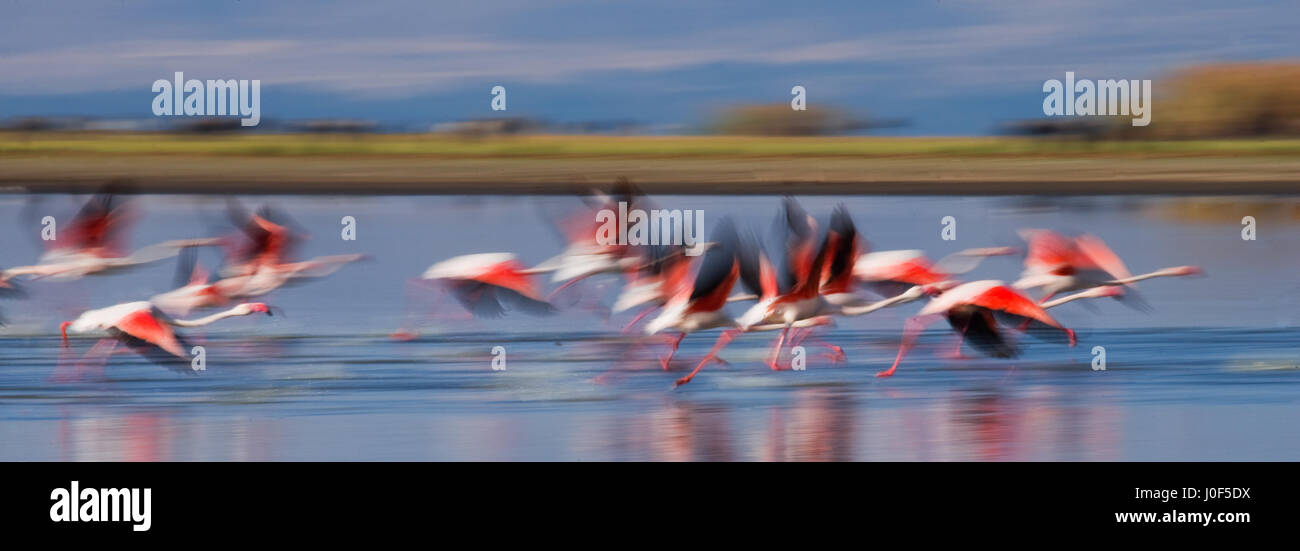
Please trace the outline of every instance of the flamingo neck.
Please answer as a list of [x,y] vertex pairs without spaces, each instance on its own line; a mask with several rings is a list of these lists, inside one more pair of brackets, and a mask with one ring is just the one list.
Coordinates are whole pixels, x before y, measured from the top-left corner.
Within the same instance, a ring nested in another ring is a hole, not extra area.
[[1091,298],[1097,298],[1109,295],[1100,293],[1095,288],[1088,290],[1045,302],[1039,305],[1042,309],[1047,309],[1077,300]]
[[245,315],[242,313],[238,312],[238,306],[229,310],[213,314],[205,317],[192,320],[172,320],[169,322],[173,325],[183,327],[192,327],[208,325],[216,321],[230,317]]
[[896,305],[917,300],[925,296],[912,296],[906,293],[878,301],[871,304],[859,307],[849,307],[843,308],[843,314],[849,316],[863,315],[877,310]]
[[1121,279],[1117,279],[1112,283],[1125,285],[1148,279],[1180,275],[1174,271],[1169,269],[1163,269],[1148,273]]

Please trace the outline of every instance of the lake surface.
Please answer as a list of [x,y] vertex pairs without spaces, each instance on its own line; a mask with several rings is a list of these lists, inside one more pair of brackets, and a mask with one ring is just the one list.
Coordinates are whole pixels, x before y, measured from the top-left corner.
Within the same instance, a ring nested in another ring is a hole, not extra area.
[[[1204,277],[1157,279],[1138,284],[1151,312],[1137,311],[1110,300],[1062,306],[1051,313],[1080,334],[1078,347],[1026,338],[1019,359],[948,358],[955,337],[936,323],[892,379],[872,376],[892,363],[904,319],[921,308],[919,303],[839,322],[818,336],[845,349],[848,363],[832,364],[810,343],[808,370],[772,372],[762,364],[774,334],[744,335],[722,353],[729,365],[710,365],[690,384],[673,391],[671,383],[709,349],[716,332],[687,336],[671,374],[656,365],[664,346],[620,333],[632,312],[605,319],[573,302],[612,301],[621,281],[613,277],[584,282],[559,302],[568,309],[553,316],[474,320],[447,305],[427,316],[437,298],[406,284],[433,262],[464,253],[508,251],[533,264],[557,253],[564,244],[546,220],[579,204],[567,197],[246,197],[246,205],[275,204],[312,235],[298,256],[365,253],[373,259],[346,267],[329,278],[281,290],[265,298],[285,315],[233,319],[185,333],[207,348],[207,371],[195,377],[172,373],[131,354],[115,355],[100,378],[64,384],[49,380],[61,358],[87,351],[96,338],[73,338],[71,353],[61,350],[57,324],[87,309],[147,298],[173,287],[174,260],[128,272],[67,282],[30,282],[26,300],[0,300],[7,326],[0,328],[0,460],[1293,460],[1300,457],[1300,355],[1295,268],[1300,239],[1292,198],[1278,198],[1277,205],[1223,197],[1187,207],[1194,199],[1150,197],[805,197],[801,204],[822,219],[835,204],[845,203],[874,250],[919,248],[936,258],[969,247],[1021,244],[1015,230],[1030,227],[1094,233],[1108,242],[1135,274],[1184,263],[1202,266]],[[213,235],[223,218],[224,198],[143,195],[130,242],[135,247],[169,239]],[[0,195],[0,266],[33,263],[41,251],[31,211],[65,220],[85,197]],[[725,215],[766,235],[780,203],[776,197],[656,196],[659,208],[703,209],[706,229]],[[966,279],[1016,279],[1019,257],[989,259]],[[1258,204],[1258,239],[1244,242],[1238,214],[1243,203]],[[392,341],[387,334],[428,317],[419,339]],[[357,218],[357,241],[340,239],[341,217]],[[957,240],[941,240],[944,216],[957,219]],[[507,370],[492,370],[492,350],[506,350]],[[1095,346],[1105,347],[1106,371],[1092,370]],[[209,268],[219,261],[216,251],[204,251],[200,261]]]

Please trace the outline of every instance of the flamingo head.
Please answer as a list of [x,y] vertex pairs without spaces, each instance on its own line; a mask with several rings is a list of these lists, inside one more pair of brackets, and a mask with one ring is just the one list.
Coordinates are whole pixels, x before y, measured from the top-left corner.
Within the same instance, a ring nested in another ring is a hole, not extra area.
[[1020,248],[1009,246],[1003,246],[1001,247],[991,247],[971,249],[964,251],[966,255],[987,257],[990,256],[1007,256],[1020,254]]
[[256,303],[246,303],[235,306],[237,315],[248,315],[256,313],[266,313],[268,316],[273,315],[270,307],[263,303],[258,302]]
[[909,288],[898,297],[906,302],[917,300],[927,296],[932,296],[938,292],[932,294],[928,286],[917,285]]
[[923,292],[927,295],[932,297],[937,296],[961,284],[960,282],[955,280],[946,280],[920,286]]
[[1166,270],[1170,275],[1179,276],[1201,275],[1205,272],[1197,266],[1180,266]]
[[65,321],[60,324],[60,331],[64,348],[69,348],[69,343],[67,335],[67,328],[74,322],[70,321]]
[[1069,346],[1072,347],[1076,346],[1077,342],[1076,334],[1074,330],[1070,329],[1065,329],[1069,342]]

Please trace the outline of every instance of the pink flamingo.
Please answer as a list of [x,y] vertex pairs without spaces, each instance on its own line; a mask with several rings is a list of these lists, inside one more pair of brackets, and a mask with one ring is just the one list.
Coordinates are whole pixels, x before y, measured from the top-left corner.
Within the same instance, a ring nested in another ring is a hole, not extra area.
[[[533,277],[535,272],[527,268],[510,253],[480,253],[459,256],[433,264],[422,275],[419,282],[434,284],[451,293],[464,308],[476,317],[495,318],[503,316],[509,307],[537,315],[554,313],[555,308],[541,296]],[[389,336],[395,339],[408,340],[415,338],[415,330],[400,329]]]
[[143,356],[178,371],[191,372],[187,345],[183,337],[173,331],[172,327],[195,327],[207,325],[222,319],[259,313],[271,314],[271,309],[263,303],[243,303],[225,311],[194,320],[173,319],[148,301],[138,301],[87,311],[72,321],[65,321],[60,326],[64,347],[68,347],[68,332],[83,333],[106,331],[114,338],[101,339],[82,359],[94,357],[106,361],[118,343],[124,344]]
[[878,378],[892,376],[903,358],[911,348],[920,332],[937,317],[945,317],[954,330],[978,349],[994,357],[1013,357],[1018,352],[1007,340],[998,318],[1010,318],[1024,320],[1023,326],[1034,324],[1061,331],[1067,336],[1070,347],[1076,343],[1075,332],[1064,327],[1047,313],[1045,309],[1076,300],[1115,295],[1115,289],[1103,287],[1094,288],[1040,305],[1002,282],[993,279],[967,283],[943,282],[925,287],[925,293],[935,297],[917,315],[909,318],[905,324],[903,339],[896,359],[889,369],[877,373]]
[[33,279],[71,280],[91,275],[107,274],[170,258],[185,248],[218,245],[221,240],[208,238],[173,240],[144,247],[130,254],[124,254],[122,230],[132,220],[126,209],[111,193],[100,193],[91,198],[64,228],[55,234],[59,237],[51,242],[52,246],[38,260],[37,264],[10,268],[0,272],[0,287],[12,287],[10,280],[23,276]]
[[[780,334],[767,363],[772,370],[780,369],[778,359],[788,336],[793,347],[804,339],[789,335],[793,331],[827,324],[812,321],[833,316],[859,316],[910,300],[901,294],[882,301],[872,302],[852,292],[853,276],[859,252],[859,237],[846,209],[841,204],[832,214],[827,233],[820,247],[815,247],[815,222],[792,199],[786,198],[783,208],[783,218],[787,226],[786,257],[783,290],[779,288],[770,264],[757,246],[744,248],[743,274],[748,286],[756,286],[750,281],[757,280],[759,301],[736,320],[744,331],[779,330]],[[831,361],[844,361],[842,348],[826,343],[819,343],[832,350]],[[919,290],[906,293],[919,294]]]
[[[671,279],[672,288],[668,291],[670,296],[659,315],[646,324],[645,332],[648,336],[671,330],[678,333],[676,337],[669,340],[670,346],[669,354],[660,360],[661,368],[667,370],[673,356],[687,334],[721,327],[735,327],[736,322],[724,309],[731,291],[739,276],[739,265],[736,255],[736,234],[734,226],[729,218],[724,218],[714,232],[720,245],[706,252],[693,279],[682,276]],[[679,380],[677,384],[685,384],[698,372],[698,368],[689,375]]]
[[[1132,275],[1119,257],[1099,238],[1086,234],[1070,238],[1049,230],[1022,230],[1021,235],[1029,242],[1022,277],[1011,285],[1018,289],[1041,288],[1046,293],[1040,301],[1045,301],[1060,293],[1081,290],[1098,286],[1123,286],[1131,288],[1133,283],[1151,278],[1185,276],[1202,274],[1201,270],[1194,266],[1182,266],[1167,268],[1136,276]],[[1125,293],[1113,293],[1117,297],[1124,297]]]

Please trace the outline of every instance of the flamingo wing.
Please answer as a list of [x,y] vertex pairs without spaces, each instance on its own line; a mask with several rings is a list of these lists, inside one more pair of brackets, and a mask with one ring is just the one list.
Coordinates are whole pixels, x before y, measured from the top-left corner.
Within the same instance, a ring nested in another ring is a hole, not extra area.
[[120,229],[124,222],[125,217],[120,203],[116,203],[113,193],[104,192],[95,195],[81,208],[61,233],[64,238],[58,241],[59,248],[88,249],[101,249],[112,255],[121,254]]
[[689,312],[708,311],[716,311],[723,307],[739,275],[739,263],[737,259],[737,250],[738,236],[734,225],[730,218],[723,218],[716,227],[711,238],[718,245],[706,251],[689,298],[690,304]]
[[520,262],[512,260],[491,266],[473,278],[483,283],[506,289],[529,299],[541,301],[535,282],[531,276],[523,273],[526,268]]
[[1077,250],[1074,242],[1060,234],[1050,230],[1027,230],[1022,233],[1027,242],[1027,255],[1024,263],[1027,271],[1055,273],[1064,271],[1069,272],[1076,268],[1081,256]]
[[1087,234],[1076,237],[1075,241],[1079,252],[1081,256],[1080,263],[1086,263],[1087,267],[1104,270],[1114,279],[1125,279],[1131,277],[1131,274],[1120,258],[1099,238]]
[[807,267],[803,272],[804,276],[796,281],[794,286],[790,290],[787,296],[792,299],[808,299],[818,295],[821,287],[821,276],[828,257],[831,252],[831,242],[834,238],[829,232],[822,244],[817,250],[816,255],[812,258]]
[[962,337],[963,341],[985,354],[992,357],[1003,358],[1015,357],[1019,352],[1016,347],[1005,338],[992,311],[981,307],[969,305],[965,305],[951,309],[946,316],[949,323]]
[[741,237],[737,247],[737,258],[739,265],[739,276],[742,283],[749,291],[762,299],[776,296],[779,292],[776,274],[769,260],[763,250],[756,236],[748,232]]
[[816,231],[806,211],[791,197],[787,196],[783,201],[781,214],[778,220],[777,229],[785,248],[781,276],[781,289],[788,292],[812,276],[812,262],[817,252],[815,248]]
[[154,311],[145,309],[132,312],[125,315],[113,324],[113,328],[122,333],[135,339],[149,343],[176,357],[187,358],[186,352],[171,327],[160,321]]
[[273,265],[287,262],[296,244],[293,232],[289,227],[292,222],[286,215],[268,206],[264,206],[255,213],[249,213],[236,199],[230,199],[227,204],[227,213],[232,222],[240,231],[244,244],[232,243],[228,252],[237,266],[252,263],[258,265]]
[[505,314],[506,303],[530,313],[550,313],[554,311],[553,307],[539,296],[535,283],[525,267],[509,253],[485,253],[461,256],[438,263],[426,270],[423,278],[443,281],[459,302],[474,315],[480,317],[499,317]]
[[859,235],[845,206],[840,204],[832,213],[828,233],[826,245],[829,249],[829,262],[825,265],[822,275],[822,293],[845,293],[851,290],[854,268],[859,252]]
[[1028,297],[1005,285],[995,285],[971,297],[965,302],[978,306],[1001,312],[1035,320],[1059,329],[1065,329],[1061,325],[1036,303]]
[[662,297],[666,300],[679,295],[685,295],[691,290],[690,271],[692,263],[686,255],[679,255],[665,265],[661,274],[659,287]]
[[947,276],[935,270],[929,260],[919,250],[900,250],[875,252],[864,255],[855,263],[854,274],[857,278],[865,282],[872,291],[882,296],[895,296],[914,286],[937,283],[946,280]]
[[535,315],[542,315],[554,313],[555,309],[549,302],[530,296],[526,296],[510,289],[472,280],[450,280],[445,283],[458,302],[475,317],[486,318],[498,318],[505,315],[507,307]]

